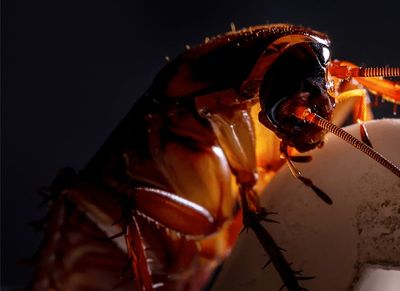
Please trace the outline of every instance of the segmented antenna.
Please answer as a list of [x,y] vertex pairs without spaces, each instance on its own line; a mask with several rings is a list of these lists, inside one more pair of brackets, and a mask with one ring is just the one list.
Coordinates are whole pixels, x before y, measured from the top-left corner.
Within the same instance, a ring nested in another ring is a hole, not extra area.
[[335,62],[330,62],[329,68],[329,72],[332,76],[343,79],[348,79],[354,77],[396,77],[400,76],[400,67],[353,67],[345,65],[341,65]]
[[393,77],[400,76],[400,68],[398,67],[370,67],[372,68],[367,67],[365,68],[361,67],[359,68],[355,68],[353,69],[358,69],[358,75],[354,77]]
[[397,176],[400,177],[400,168],[399,168],[369,146],[327,120],[316,114],[311,112],[310,108],[303,107],[299,107],[294,114],[298,119],[305,120],[318,126],[334,134],[354,147],[363,152],[389,170]]

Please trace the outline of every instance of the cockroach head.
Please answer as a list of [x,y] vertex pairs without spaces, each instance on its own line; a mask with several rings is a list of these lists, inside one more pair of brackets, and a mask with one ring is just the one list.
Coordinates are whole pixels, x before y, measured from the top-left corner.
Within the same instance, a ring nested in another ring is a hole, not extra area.
[[301,42],[291,46],[282,52],[270,66],[266,71],[260,87],[259,97],[262,110],[259,115],[260,122],[273,131],[290,146],[294,147],[301,152],[307,151],[314,148],[322,143],[325,132],[315,125],[300,120],[292,115],[298,107],[306,107],[317,113],[327,119],[331,119],[331,115],[334,108],[334,101],[327,92],[326,79],[326,66],[329,60],[329,51],[327,47],[320,43],[316,42]]

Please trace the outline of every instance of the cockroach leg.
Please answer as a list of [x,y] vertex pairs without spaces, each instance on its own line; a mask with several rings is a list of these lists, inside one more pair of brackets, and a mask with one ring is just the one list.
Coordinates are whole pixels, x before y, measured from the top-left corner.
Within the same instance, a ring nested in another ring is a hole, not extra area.
[[124,277],[126,273],[129,269],[132,263],[132,258],[128,258],[128,259],[127,263],[123,267],[120,273],[120,278],[123,278]]
[[367,94],[365,90],[363,90],[363,95],[359,101],[359,102],[356,102],[356,106],[358,104],[357,108],[354,109],[355,111],[354,115],[356,118],[360,126],[360,132],[361,140],[366,144],[372,148],[373,148],[367,129],[365,125],[365,121],[366,121],[373,118],[368,118],[367,110],[370,109],[368,104],[367,103]]
[[307,156],[290,156],[290,160],[293,162],[302,163],[306,163],[311,161],[312,160],[312,156],[311,156],[305,155]]
[[109,237],[107,238],[111,240],[124,236],[125,234],[126,236],[126,229],[122,230],[122,231],[115,234]]
[[329,63],[327,73],[327,78],[331,83],[333,88],[357,87],[359,89],[346,90],[343,92],[338,92],[335,88],[332,92],[335,99],[339,102],[342,100],[354,97],[360,97],[356,103],[354,110],[354,116],[360,124],[360,132],[362,141],[370,147],[372,148],[372,144],[369,139],[367,131],[363,123],[367,120],[372,119],[372,115],[368,104],[367,103],[368,96],[365,89],[369,90],[374,94],[382,97],[383,100],[387,100],[394,103],[395,106],[400,103],[400,85],[390,80],[382,79],[385,77],[396,77],[400,76],[400,68],[398,67],[373,68],[359,67],[349,62],[335,60]]
[[352,98],[356,99],[353,110],[353,114],[355,121],[360,124],[360,132],[361,140],[366,144],[372,148],[373,147],[371,142],[366,128],[364,122],[372,119],[372,114],[370,106],[367,100],[369,100],[368,95],[365,89],[354,89],[352,90],[345,91],[341,93],[335,98],[336,102],[341,102],[348,99]]
[[275,268],[279,274],[286,288],[291,291],[300,291],[307,290],[298,283],[304,278],[292,270],[292,269],[282,253],[284,250],[278,246],[271,235],[261,223],[262,221],[271,222],[277,222],[266,217],[270,214],[266,210],[262,208],[255,211],[250,208],[247,202],[248,191],[252,191],[247,187],[241,187],[240,192],[243,209],[243,222],[245,229],[250,229],[253,231],[263,248],[270,257],[266,264],[262,267],[264,268],[271,263]]
[[330,205],[333,203],[333,202],[329,196],[323,191],[319,188],[313,184],[312,180],[303,176],[300,171],[296,168],[291,159],[291,158],[288,153],[287,146],[283,141],[281,144],[281,152],[282,154],[285,158],[292,174],[298,179],[306,186],[311,188],[317,195],[320,198],[326,203]]
[[151,276],[151,272],[147,263],[147,259],[145,253],[145,248],[142,236],[137,222],[137,218],[138,214],[133,210],[133,214],[130,219],[127,230],[127,233],[125,237],[128,253],[128,257],[132,259],[132,267],[134,274],[134,278],[136,290],[145,291],[153,291],[153,286]]
[[283,249],[277,245],[270,234],[260,222],[278,222],[268,217],[273,214],[260,207],[259,202],[259,198],[254,188],[260,173],[257,173],[257,163],[256,154],[254,149],[255,139],[253,124],[249,118],[250,115],[248,106],[244,103],[233,106],[230,110],[226,105],[223,109],[218,108],[205,116],[210,122],[214,131],[215,135],[225,154],[239,187],[239,192],[243,215],[243,230],[249,230],[253,231],[264,250],[269,256],[272,264],[278,272],[285,286],[291,291],[297,291],[306,290],[298,284],[300,279],[291,268],[282,253]]
[[360,123],[360,132],[361,140],[366,144],[372,148],[373,148],[372,144],[370,140],[369,135],[365,126],[365,123]]
[[[124,236],[127,248],[128,260],[128,266],[132,266],[135,289],[141,291],[148,290],[152,291],[153,289],[152,285],[151,272],[147,263],[147,260],[144,242],[137,220],[138,214],[135,208],[135,206],[129,194],[122,197],[120,207],[121,205],[122,218],[121,222],[122,226],[122,231],[110,237],[112,239]],[[115,286],[119,286],[125,281],[120,275],[121,281]],[[124,274],[127,267],[126,265],[121,271],[121,274]]]
[[[201,206],[186,199],[163,190],[147,187],[137,187],[129,190],[128,197],[132,198],[131,202],[134,206],[131,209],[136,209],[137,215],[142,216],[164,228],[174,231],[183,235],[184,236],[193,238],[198,237],[203,237],[216,231],[218,226],[216,225],[215,220],[208,210]],[[191,221],[190,226],[186,221]]]
[[[167,230],[173,230],[187,237],[204,236],[210,234],[216,230],[213,217],[206,209],[188,200],[163,190],[147,187],[137,187],[129,189],[121,204],[123,221],[121,221],[123,230],[112,237],[125,236],[128,254],[134,274],[134,278],[136,289],[142,291],[150,291],[160,287],[162,283],[153,284],[146,254],[146,249],[137,219],[141,216]],[[186,222],[190,220],[190,225]]]
[[372,148],[373,148],[367,129],[365,125],[365,122],[371,119],[372,119],[372,113],[367,114],[371,110],[369,104],[367,104],[367,100],[369,100],[366,90],[362,90],[362,96],[358,99],[356,103],[353,111],[354,113],[353,114],[356,120],[359,124],[361,140],[366,144]]
[[328,79],[333,80],[336,78],[341,82],[344,80],[350,81],[351,79],[354,80],[375,94],[382,97],[382,99],[399,104],[400,102],[400,86],[395,82],[382,78],[389,77],[400,77],[400,67],[395,67],[373,68],[359,67],[349,62],[334,60],[328,65]]

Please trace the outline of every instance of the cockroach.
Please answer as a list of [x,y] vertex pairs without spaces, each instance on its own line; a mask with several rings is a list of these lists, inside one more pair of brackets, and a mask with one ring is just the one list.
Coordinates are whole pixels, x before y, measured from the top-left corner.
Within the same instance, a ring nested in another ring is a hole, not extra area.
[[[109,290],[113,288],[120,290],[201,290],[218,264],[228,255],[242,227],[254,232],[288,290],[304,290],[300,282],[308,277],[300,277],[290,266],[263,222],[273,222],[268,211],[259,206],[258,195],[277,170],[286,162],[295,177],[327,204],[334,203],[329,196],[296,168],[295,162],[309,162],[307,156],[300,157],[295,155],[322,146],[326,131],[330,131],[367,154],[400,178],[400,169],[374,150],[363,122],[371,118],[368,91],[396,104],[400,102],[400,86],[382,77],[400,76],[400,68],[361,68],[347,62],[330,59],[330,40],[326,34],[304,27],[287,24],[273,24],[232,31],[206,40],[197,46],[189,49],[166,65],[156,77],[150,88],[117,127],[102,147],[80,172],[65,167],[58,175],[47,191],[50,207],[34,279],[31,285],[31,290]],[[354,117],[359,122],[363,142],[358,140],[335,125],[335,104],[348,99],[354,99]]]

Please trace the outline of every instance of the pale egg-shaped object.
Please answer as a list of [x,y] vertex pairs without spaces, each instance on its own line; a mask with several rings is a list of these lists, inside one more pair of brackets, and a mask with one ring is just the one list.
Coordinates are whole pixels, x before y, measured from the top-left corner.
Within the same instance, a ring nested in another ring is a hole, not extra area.
[[[313,280],[302,281],[301,285],[311,291],[339,291],[350,290],[373,291],[400,291],[400,178],[367,156],[333,135],[328,134],[323,148],[305,154],[312,155],[312,161],[305,164],[297,163],[299,170],[333,199],[333,205],[328,205],[315,195],[313,191],[294,178],[286,166],[282,168],[267,187],[261,198],[262,205],[269,211],[279,213],[268,217],[281,223],[263,223],[280,247],[286,250],[283,254],[294,270],[303,270],[305,276],[315,276]],[[261,247],[251,230],[240,235],[232,254],[225,264],[212,290],[252,290],[277,291],[283,284],[272,264],[263,269],[263,265],[268,261],[269,257]],[[376,150],[396,165],[400,166],[400,120],[387,119],[368,122],[366,126],[372,143]],[[359,138],[359,125],[353,125],[344,129]],[[389,279],[381,276],[374,269],[395,271]]]

